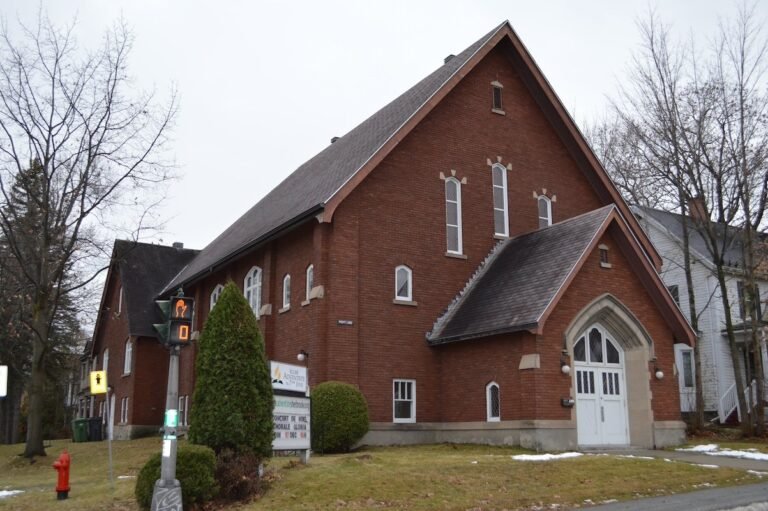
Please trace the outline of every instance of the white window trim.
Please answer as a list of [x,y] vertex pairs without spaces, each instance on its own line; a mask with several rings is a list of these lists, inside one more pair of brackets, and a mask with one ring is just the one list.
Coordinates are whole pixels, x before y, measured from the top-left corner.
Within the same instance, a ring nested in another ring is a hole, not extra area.
[[[305,298],[306,302],[309,302],[311,298],[311,292],[314,285],[314,265],[310,264],[307,268],[305,274],[306,281],[305,284]],[[309,278],[311,274],[311,279]]]
[[[492,192],[498,186],[493,183],[493,172],[500,169],[502,177],[503,205],[504,228],[504,232],[496,232],[495,217],[494,218],[494,234],[497,236],[509,237],[509,213],[508,196],[507,173],[506,167],[498,163],[491,166],[492,174],[491,178],[492,184]],[[494,212],[499,210],[493,202],[493,208]]]
[[[452,224],[448,224],[446,219],[446,243],[447,253],[452,254],[463,254],[463,244],[462,221],[462,197],[461,182],[453,176],[445,179],[446,188],[449,182],[455,183],[456,187],[457,220],[457,250],[455,251],[447,248],[448,242],[448,227]],[[447,188],[445,191],[445,205],[447,211],[449,200],[447,194]]]
[[[395,301],[409,302],[413,301],[413,274],[412,269],[405,265],[398,265],[395,270]],[[401,269],[406,271],[407,275],[407,296],[402,296],[398,295],[398,275]]]
[[[392,389],[393,423],[416,423],[416,379],[393,379]],[[411,417],[407,418],[396,418],[395,384],[404,382],[404,383],[411,383],[412,396],[411,403]]]
[[[488,422],[499,422],[501,414],[500,391],[500,387],[494,380],[486,385],[486,413]],[[492,414],[492,408],[491,391],[492,387],[496,387],[498,393],[499,399],[499,415],[494,417]]]
[[224,286],[220,284],[218,284],[211,293],[210,298],[210,306],[209,310],[212,310],[216,304],[219,299],[222,292],[223,292]]
[[[249,302],[249,305],[257,318],[260,316],[262,284],[262,276],[263,276],[261,268],[257,266],[253,266],[246,275],[243,282],[243,294]],[[247,285],[249,276],[251,279],[251,286]],[[250,300],[247,294],[250,290],[251,294]]]
[[[103,353],[102,359],[102,363],[103,365],[102,370],[108,373],[109,371],[108,367],[109,357],[109,348],[106,348]],[[109,375],[107,374],[107,378]],[[95,360],[97,360],[96,357]]]
[[286,310],[290,309],[290,303],[291,295],[290,297],[291,275],[287,274],[283,277],[282,286],[282,310]]
[[123,375],[130,375],[132,371],[132,358],[133,345],[132,340],[128,339],[125,344],[124,353],[124,360]]
[[[544,195],[539,195],[537,202],[537,215],[540,223],[542,219],[547,219],[547,225],[544,227],[548,227],[552,225],[552,203],[550,198]],[[539,207],[541,201],[545,201],[547,208],[547,218],[540,216]]]
[[122,397],[121,400],[121,404],[120,423],[125,425],[128,421],[128,413],[129,397]]

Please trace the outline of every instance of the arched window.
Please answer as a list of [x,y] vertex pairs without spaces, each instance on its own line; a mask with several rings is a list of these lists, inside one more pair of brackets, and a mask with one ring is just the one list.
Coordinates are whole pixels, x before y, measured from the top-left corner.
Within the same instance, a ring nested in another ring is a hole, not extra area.
[[[103,357],[103,365],[102,370],[108,372],[109,358],[109,350],[108,348],[104,350]],[[94,357],[94,367],[96,364],[96,357]]]
[[127,375],[131,373],[132,361],[132,343],[130,339],[125,342],[124,363],[123,374]]
[[220,284],[216,286],[211,294],[210,299],[210,309],[211,311],[216,304],[219,299],[222,292],[224,288],[223,285]]
[[604,331],[596,327],[591,327],[588,332],[580,338],[574,345],[574,361],[595,364],[621,364],[621,354],[613,342]]
[[539,228],[549,227],[552,223],[552,209],[551,200],[547,197],[541,194],[538,198],[538,206]]
[[305,300],[308,302],[310,299],[311,291],[314,286],[314,268],[311,263],[306,270]]
[[408,266],[401,265],[396,268],[395,275],[395,300],[406,301],[413,301],[412,290],[412,271]]
[[486,387],[487,421],[492,422],[500,421],[500,396],[499,387],[496,382],[490,382]]
[[244,291],[244,295],[255,315],[258,319],[261,305],[262,272],[262,271],[259,267],[255,266],[246,274],[243,287]]
[[494,221],[494,231],[495,235],[504,236],[509,236],[508,216],[507,172],[505,166],[498,164],[493,164],[492,170]]
[[447,250],[449,253],[462,254],[462,233],[461,196],[461,184],[456,178],[450,177],[445,180],[446,202],[446,224]]
[[120,314],[122,310],[123,298],[123,287],[120,287],[119,291],[118,302],[117,314],[119,315]]
[[290,274],[286,274],[283,279],[282,300],[282,305],[284,310],[290,308],[291,293],[290,289],[291,283],[291,278]]

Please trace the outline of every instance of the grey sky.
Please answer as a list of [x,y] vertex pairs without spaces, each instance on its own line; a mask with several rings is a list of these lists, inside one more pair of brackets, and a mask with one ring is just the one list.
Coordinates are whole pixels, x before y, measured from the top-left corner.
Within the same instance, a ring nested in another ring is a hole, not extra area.
[[[121,15],[132,28],[136,39],[130,66],[139,86],[166,92],[174,83],[180,92],[181,108],[174,132],[173,153],[181,175],[161,213],[170,218],[160,239],[165,243],[182,240],[188,248],[202,248],[299,165],[326,146],[332,136],[342,135],[440,65],[447,54],[457,53],[508,18],[567,107],[579,122],[599,116],[606,109],[606,95],[614,93],[639,39],[634,21],[646,14],[650,5],[646,0],[460,1],[312,1],[50,0],[42,4],[52,20],[65,24],[77,15],[77,35],[82,44],[97,44],[106,27]],[[693,36],[703,45],[718,26],[718,16],[731,16],[735,10],[735,2],[708,0],[657,1],[657,13],[683,37]],[[30,0],[3,0],[0,11],[5,18],[34,19],[38,5]],[[768,1],[757,6],[761,20],[768,16]]]

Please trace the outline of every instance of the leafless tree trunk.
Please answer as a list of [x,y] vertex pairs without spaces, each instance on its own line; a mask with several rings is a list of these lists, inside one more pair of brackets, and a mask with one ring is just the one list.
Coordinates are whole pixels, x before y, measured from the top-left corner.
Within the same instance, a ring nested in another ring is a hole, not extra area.
[[29,290],[27,326],[32,334],[32,352],[28,394],[30,398],[25,456],[44,455],[42,420],[46,365],[53,349],[51,334],[55,316],[64,299],[74,300],[104,269],[104,237],[103,225],[116,215],[136,215],[143,219],[147,208],[157,203],[157,192],[168,177],[167,167],[160,162],[167,133],[177,107],[173,94],[167,106],[159,108],[153,95],[136,95],[127,74],[127,60],[132,40],[125,26],[118,24],[105,35],[102,47],[89,53],[76,47],[71,26],[61,31],[41,14],[35,27],[20,27],[20,37],[14,38],[6,27],[0,35],[0,220],[3,240],[13,261],[6,269]]

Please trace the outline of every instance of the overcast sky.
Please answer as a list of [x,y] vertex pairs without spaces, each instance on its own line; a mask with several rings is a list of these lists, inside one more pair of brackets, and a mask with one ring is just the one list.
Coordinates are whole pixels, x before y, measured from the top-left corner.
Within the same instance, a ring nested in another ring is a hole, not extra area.
[[[508,19],[578,123],[600,117],[625,73],[639,40],[635,23],[653,4],[659,15],[682,37],[695,37],[702,45],[717,28],[720,17],[733,15],[736,3],[726,0],[683,0],[650,2],[646,0],[466,1],[342,1],[48,0],[41,3],[53,22],[67,24],[76,16],[78,40],[82,45],[97,45],[105,29],[121,15],[132,29],[136,40],[129,66],[139,87],[166,92],[175,84],[180,94],[181,107],[173,134],[172,155],[178,165],[180,180],[174,184],[162,213],[169,219],[164,232],[152,241],[182,241],[189,248],[202,248],[302,163],[324,148],[333,136],[342,135],[443,63],[444,56],[459,52],[503,21]],[[7,21],[34,19],[38,5],[33,0],[0,0],[0,12]],[[758,2],[758,14],[764,21],[768,16],[768,1]]]

